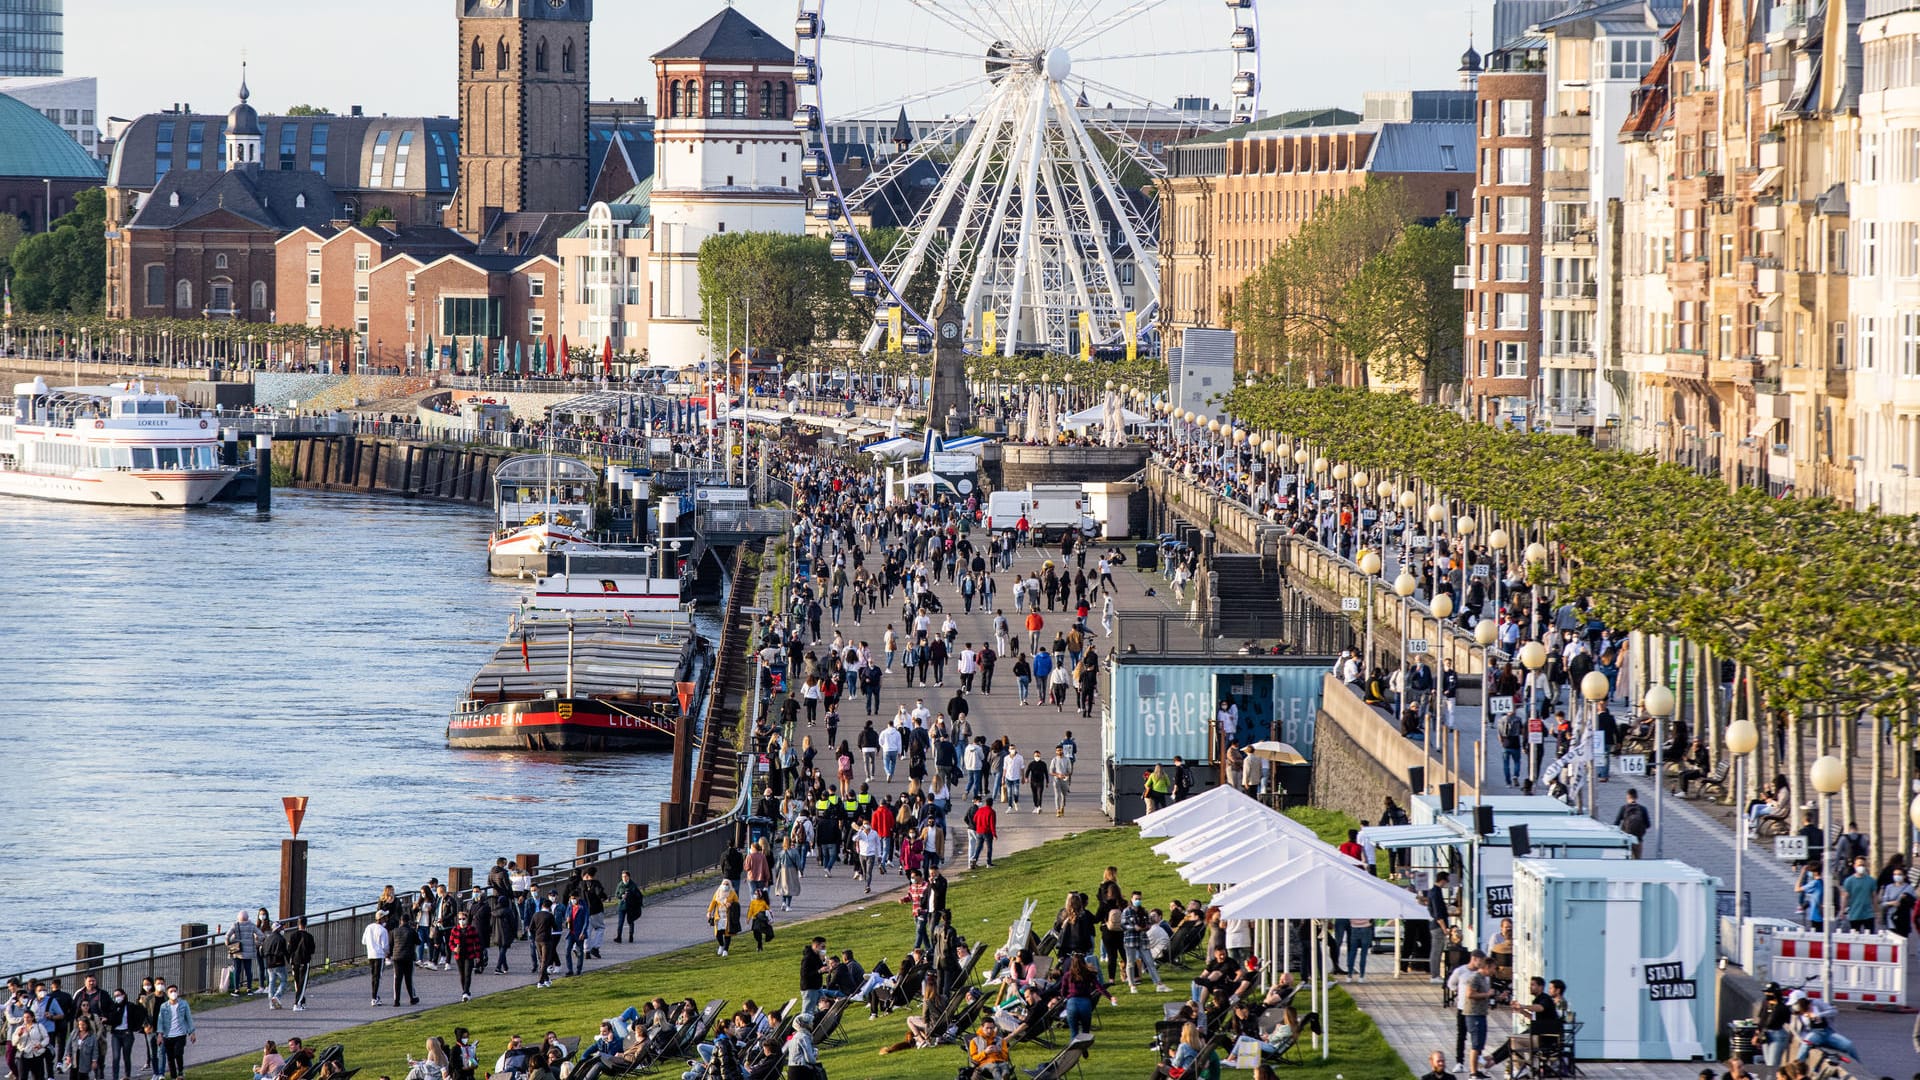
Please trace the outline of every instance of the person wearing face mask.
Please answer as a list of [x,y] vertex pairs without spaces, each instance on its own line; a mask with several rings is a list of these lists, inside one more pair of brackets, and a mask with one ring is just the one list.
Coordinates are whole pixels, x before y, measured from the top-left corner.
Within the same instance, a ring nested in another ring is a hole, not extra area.
[[125,990],[117,988],[112,995],[107,1015],[110,1044],[108,1052],[108,1068],[109,1080],[133,1080],[132,1052],[135,1040],[150,1022],[149,1012],[138,1001],[130,1000]]
[[1912,933],[1914,912],[1917,898],[1914,888],[1906,879],[1906,872],[1901,869],[1893,869],[1890,874],[1887,884],[1880,890],[1879,903],[1886,929],[1904,939]]
[[13,1068],[19,1080],[49,1080],[51,1073],[51,1043],[45,1028],[32,1008],[26,1008],[8,1033],[10,1047],[13,1057]]
[[162,1076],[164,1072],[164,1057],[157,1029],[159,1009],[165,1002],[165,984],[143,977],[137,1003],[145,1012],[146,1024],[140,1029],[146,1052],[146,1077]]
[[169,984],[166,989],[166,1002],[161,1005],[156,1020],[156,1031],[164,1044],[166,1059],[166,1075],[172,1080],[178,1080],[184,1073],[184,1058],[186,1045],[197,1041],[194,1020],[191,1009],[176,985]]
[[462,911],[456,918],[456,923],[449,935],[448,945],[457,968],[461,986],[461,998],[463,1002],[470,1000],[472,976],[477,967],[485,961],[486,947],[477,928],[471,925],[469,915]]
[[1136,966],[1151,979],[1157,992],[1168,993],[1168,987],[1163,983],[1149,944],[1150,915],[1144,905],[1142,895],[1138,891],[1131,893],[1129,903],[1121,913],[1121,924],[1124,974],[1131,993],[1137,993]]

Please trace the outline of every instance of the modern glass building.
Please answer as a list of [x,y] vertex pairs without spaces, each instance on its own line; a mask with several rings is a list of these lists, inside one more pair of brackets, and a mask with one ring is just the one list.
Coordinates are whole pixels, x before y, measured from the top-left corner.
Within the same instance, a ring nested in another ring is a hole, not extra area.
[[0,77],[27,76],[57,76],[63,74],[63,0],[0,0]]

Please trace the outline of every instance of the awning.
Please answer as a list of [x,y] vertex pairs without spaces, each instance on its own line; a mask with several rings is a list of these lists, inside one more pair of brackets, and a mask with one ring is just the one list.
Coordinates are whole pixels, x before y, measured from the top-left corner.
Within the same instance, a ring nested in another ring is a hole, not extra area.
[[1423,847],[1462,845],[1469,839],[1457,829],[1441,824],[1422,825],[1374,826],[1363,828],[1359,833],[1359,841],[1390,850]]
[[1750,432],[1749,438],[1757,442],[1764,442],[1766,437],[1779,422],[1779,417],[1763,417],[1756,420]]
[[1755,194],[1764,193],[1778,181],[1783,171],[1782,166],[1771,166],[1761,169],[1751,186],[1750,191]]

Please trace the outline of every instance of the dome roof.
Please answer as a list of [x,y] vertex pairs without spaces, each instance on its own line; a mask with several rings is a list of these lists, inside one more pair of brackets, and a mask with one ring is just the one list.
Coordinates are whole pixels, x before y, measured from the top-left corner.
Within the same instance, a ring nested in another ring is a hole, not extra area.
[[1464,72],[1478,72],[1483,70],[1481,54],[1471,46],[1462,54],[1460,70]]
[[6,94],[0,94],[0,176],[13,177],[90,180],[97,182],[104,177],[104,168],[65,131],[39,111]]
[[243,75],[238,95],[240,101],[228,114],[227,132],[228,136],[259,136],[263,134],[259,125],[257,111],[249,104],[250,92],[245,79],[245,66],[243,62]]

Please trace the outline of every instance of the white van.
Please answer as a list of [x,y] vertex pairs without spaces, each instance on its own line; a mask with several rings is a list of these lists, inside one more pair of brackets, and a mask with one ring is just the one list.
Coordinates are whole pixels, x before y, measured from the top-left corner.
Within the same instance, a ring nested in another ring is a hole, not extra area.
[[998,530],[1009,531],[1016,528],[1021,517],[1031,517],[1033,502],[1028,492],[1017,491],[996,491],[989,494],[986,510],[988,528]]

